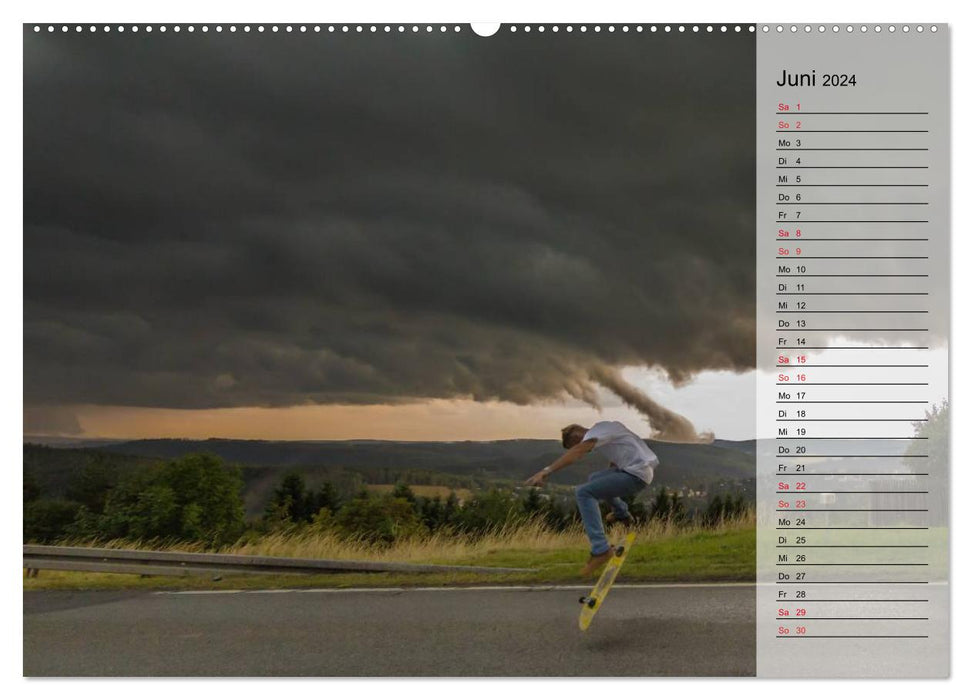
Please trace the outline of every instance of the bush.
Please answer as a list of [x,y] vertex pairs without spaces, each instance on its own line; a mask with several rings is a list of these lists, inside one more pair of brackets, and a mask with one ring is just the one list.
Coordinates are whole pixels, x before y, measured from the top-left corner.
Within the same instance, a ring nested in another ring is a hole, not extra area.
[[494,489],[486,493],[478,494],[464,505],[455,516],[455,524],[462,531],[477,533],[482,533],[524,519],[523,503],[510,493]]
[[396,498],[391,493],[377,498],[358,496],[344,505],[332,520],[339,535],[350,538],[362,538],[372,542],[391,543],[399,539],[425,533],[426,529],[412,504],[404,498]]

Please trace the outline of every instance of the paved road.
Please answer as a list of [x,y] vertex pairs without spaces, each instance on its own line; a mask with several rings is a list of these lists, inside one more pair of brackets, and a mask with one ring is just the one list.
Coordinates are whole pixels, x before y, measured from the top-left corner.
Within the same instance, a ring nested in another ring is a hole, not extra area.
[[152,592],[24,592],[24,674],[28,676],[554,676],[754,675],[755,668],[755,586],[706,586],[615,587],[587,633],[577,629],[578,589],[481,589],[174,593]]

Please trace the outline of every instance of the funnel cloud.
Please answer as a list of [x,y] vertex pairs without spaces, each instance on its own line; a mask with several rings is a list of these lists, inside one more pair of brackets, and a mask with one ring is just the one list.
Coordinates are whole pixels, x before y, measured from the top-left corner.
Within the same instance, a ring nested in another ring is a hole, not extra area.
[[711,442],[715,437],[710,433],[698,433],[692,423],[685,417],[659,404],[642,391],[625,380],[614,367],[601,367],[596,369],[594,376],[597,382],[617,395],[626,404],[639,411],[647,420],[654,431],[651,437],[668,442]]

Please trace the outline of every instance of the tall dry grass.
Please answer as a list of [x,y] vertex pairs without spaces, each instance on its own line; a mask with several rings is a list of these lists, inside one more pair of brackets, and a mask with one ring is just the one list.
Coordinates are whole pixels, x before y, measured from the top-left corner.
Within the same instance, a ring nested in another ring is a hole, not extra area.
[[[478,535],[440,532],[399,540],[390,545],[376,545],[363,538],[346,538],[327,530],[320,531],[309,528],[267,534],[255,539],[242,540],[232,545],[213,550],[222,553],[320,559],[365,559],[375,561],[424,562],[443,562],[467,560],[516,552],[550,552],[566,550],[584,549],[589,545],[580,525],[561,531],[552,529],[539,520],[528,520],[499,527],[492,531]],[[704,527],[694,522],[680,523],[664,520],[653,520],[635,527],[640,542],[659,541],[703,532],[714,533],[755,528],[755,511],[750,511],[741,516],[725,520],[713,527]],[[113,540],[106,542],[73,542],[64,544],[118,548],[190,551],[207,551],[203,544],[184,542],[145,542]]]

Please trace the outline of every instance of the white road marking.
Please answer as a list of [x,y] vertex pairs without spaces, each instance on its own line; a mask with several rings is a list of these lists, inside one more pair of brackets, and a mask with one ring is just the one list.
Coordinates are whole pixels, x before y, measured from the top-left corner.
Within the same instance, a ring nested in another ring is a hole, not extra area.
[[[216,590],[154,591],[155,595],[200,595],[245,593],[250,594],[281,593],[326,593],[330,594],[347,593],[389,593],[487,591],[515,591],[536,592],[578,590],[590,591],[592,584],[588,585],[507,586],[421,587],[327,588],[288,589]],[[755,582],[722,582],[720,583],[658,583],[636,584],[614,584],[613,589],[647,589],[755,587]]]
[[237,589],[228,589],[224,590],[204,590],[182,591],[154,591],[153,594],[196,594],[200,595],[211,594],[231,594],[244,592],[243,590]]

